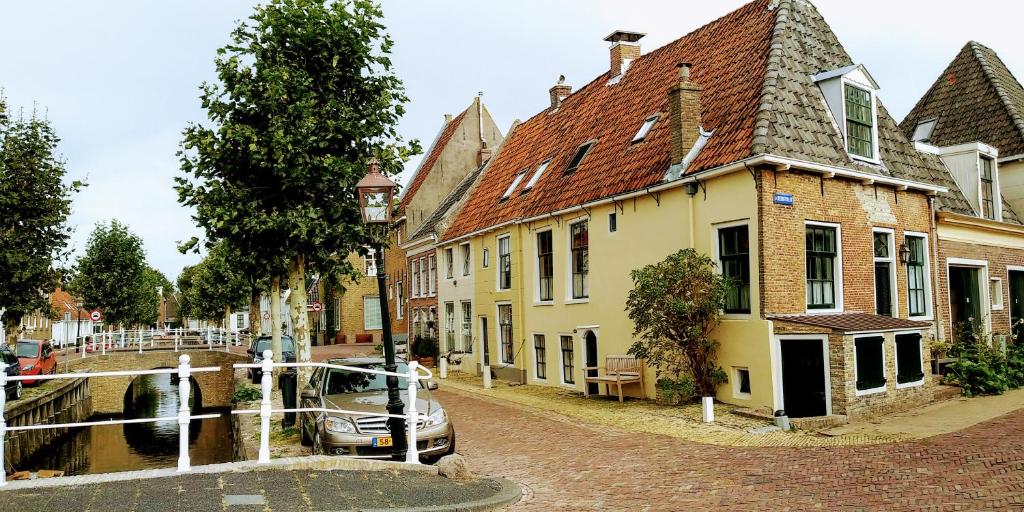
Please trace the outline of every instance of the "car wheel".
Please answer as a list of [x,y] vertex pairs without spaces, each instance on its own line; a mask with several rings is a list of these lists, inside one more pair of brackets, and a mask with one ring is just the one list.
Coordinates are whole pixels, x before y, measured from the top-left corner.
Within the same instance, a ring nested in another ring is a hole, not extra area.
[[304,446],[312,446],[312,440],[309,436],[308,432],[305,426],[305,420],[300,418],[299,426],[300,430],[301,444]]
[[23,389],[23,385],[21,381],[17,381],[16,384],[15,388],[14,399],[17,400],[21,398],[22,397]]
[[323,455],[324,453],[321,436],[319,431],[315,433],[312,446],[312,455]]

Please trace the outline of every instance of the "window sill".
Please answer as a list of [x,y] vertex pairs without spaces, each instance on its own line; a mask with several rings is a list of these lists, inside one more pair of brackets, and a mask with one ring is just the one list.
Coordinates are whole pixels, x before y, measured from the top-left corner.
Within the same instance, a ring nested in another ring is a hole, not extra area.
[[587,298],[567,299],[565,300],[565,304],[585,304],[590,302],[588,296]]
[[745,400],[750,400],[752,396],[748,393],[734,393],[733,397],[734,399]]
[[922,377],[922,379],[917,381],[905,383],[896,383],[896,389],[901,389],[924,386],[923,385],[925,381]]
[[751,313],[721,313],[721,320],[731,320],[736,321],[745,320],[749,320],[753,317]]
[[[858,155],[851,153],[847,151],[849,158],[866,163],[877,165],[881,165],[880,159],[876,158],[871,158]],[[874,148],[876,152],[878,148]]]
[[533,306],[553,306],[554,304],[553,300],[549,300],[547,301],[535,301],[533,302]]
[[811,315],[818,314],[836,314],[844,312],[843,308],[839,307],[840,308],[818,309],[807,308],[805,313]]
[[999,305],[997,306],[993,305],[991,309],[994,311],[1001,311],[1005,308],[1004,307],[1003,305]]
[[856,390],[855,396],[859,397],[877,394],[884,393],[888,389],[884,385],[880,387],[863,390]]
[[934,317],[930,314],[926,314],[928,315],[908,316],[909,321],[910,320],[919,321],[932,321]]

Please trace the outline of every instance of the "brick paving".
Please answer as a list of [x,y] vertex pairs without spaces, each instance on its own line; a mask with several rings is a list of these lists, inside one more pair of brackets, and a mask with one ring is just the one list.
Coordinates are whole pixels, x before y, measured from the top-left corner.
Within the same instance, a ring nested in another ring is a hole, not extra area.
[[438,393],[456,425],[459,452],[466,455],[475,473],[505,477],[524,484],[526,494],[514,510],[681,510],[720,508],[734,510],[1024,510],[1024,409],[955,433],[909,442],[839,447],[731,447],[697,443],[661,435],[628,433],[504,402],[444,391]]

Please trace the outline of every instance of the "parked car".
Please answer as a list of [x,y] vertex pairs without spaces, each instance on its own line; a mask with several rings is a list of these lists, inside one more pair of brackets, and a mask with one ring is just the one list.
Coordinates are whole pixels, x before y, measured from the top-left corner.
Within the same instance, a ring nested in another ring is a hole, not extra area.
[[[18,358],[15,352],[11,350],[6,344],[0,344],[0,365],[2,365],[7,376],[20,376],[21,372],[21,366]],[[4,391],[7,399],[18,399],[22,396],[23,384],[19,379],[18,381],[8,381]]]
[[[263,362],[263,352],[272,348],[272,336],[260,336],[252,341],[247,351],[251,359],[251,362],[257,364]],[[291,336],[281,335],[282,352],[284,357],[284,362],[295,362],[296,360],[294,339]],[[253,383],[259,383],[262,377],[262,370],[256,369],[248,369],[248,375]]]
[[[386,413],[387,391],[385,376],[331,368],[317,368],[307,386],[301,391],[301,408],[340,409],[357,412],[353,414],[337,413],[301,413],[300,428],[303,444],[312,445],[312,453],[379,458],[390,458],[392,442],[386,418],[377,416],[362,416],[358,412]],[[420,381],[416,402],[417,412],[426,415],[427,419],[419,423],[417,446],[422,460],[432,462],[455,451],[455,430],[441,404],[431,396],[430,391],[438,388],[434,381]],[[334,359],[327,362],[332,364],[382,370],[384,366],[384,359],[379,357]],[[399,386],[408,411],[407,380],[399,378]],[[405,361],[398,361],[397,372],[408,372],[408,367]]]
[[[44,375],[56,373],[57,367],[57,356],[50,342],[46,340],[18,340],[16,347],[16,354],[20,362],[22,375]],[[27,380],[22,383],[28,385],[34,385],[42,382],[37,380]]]

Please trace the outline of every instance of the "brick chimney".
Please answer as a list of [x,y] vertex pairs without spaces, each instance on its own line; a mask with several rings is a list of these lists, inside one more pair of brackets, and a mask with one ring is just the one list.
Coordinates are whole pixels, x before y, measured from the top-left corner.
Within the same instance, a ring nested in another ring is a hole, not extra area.
[[550,109],[553,110],[557,109],[565,98],[571,94],[572,89],[570,85],[566,84],[564,75],[560,75],[557,84],[552,87],[549,91],[551,104]]
[[610,76],[615,77],[625,73],[633,60],[640,57],[641,53],[641,48],[638,41],[646,35],[642,33],[618,30],[608,36],[603,40],[611,42],[610,51]]
[[701,125],[701,87],[690,80],[691,63],[683,63],[678,64],[678,83],[671,87],[668,94],[669,98],[669,117],[672,137],[671,146],[671,164],[679,164],[695,144],[698,139]]
[[480,149],[477,156],[477,165],[478,167],[488,160],[489,160],[492,155],[492,150],[488,147],[487,142],[482,140]]

